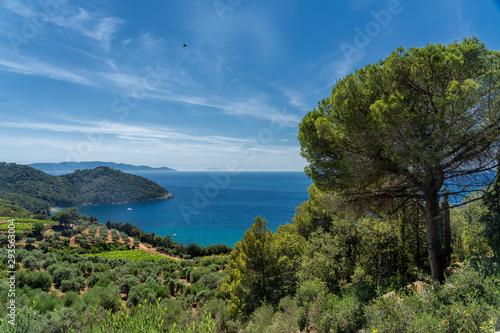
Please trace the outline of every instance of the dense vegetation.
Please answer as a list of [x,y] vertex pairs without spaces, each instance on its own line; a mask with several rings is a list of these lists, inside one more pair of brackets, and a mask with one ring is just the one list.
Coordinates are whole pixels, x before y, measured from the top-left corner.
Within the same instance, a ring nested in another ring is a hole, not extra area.
[[453,196],[464,196],[476,189],[488,186],[493,179],[487,176],[496,168],[500,139],[500,51],[489,50],[475,38],[467,38],[461,43],[456,42],[447,46],[430,44],[422,48],[399,48],[379,63],[367,65],[337,82],[330,97],[320,102],[318,109],[308,113],[300,125],[299,134],[303,155],[310,164],[306,171],[312,178],[315,185],[322,190],[336,192],[339,203],[379,215],[390,215],[408,203],[420,208],[425,217],[428,256],[434,280],[442,282],[445,278],[439,231],[439,203],[447,188]]
[[[430,45],[422,49],[398,50],[387,61],[360,71],[339,82],[330,98],[321,102],[320,109],[307,114],[300,127],[303,152],[311,163],[308,171],[313,179],[308,200],[298,207],[291,224],[282,225],[274,232],[268,229],[266,220],[258,216],[233,249],[220,245],[202,248],[195,244],[184,246],[165,237],[143,231],[129,223],[108,222],[100,225],[95,218],[81,216],[75,207],[54,215],[50,221],[20,219],[16,233],[16,328],[3,319],[0,329],[6,332],[270,332],[492,332],[500,330],[500,179],[498,124],[500,109],[498,85],[497,52],[489,52],[475,38],[446,47]],[[0,248],[0,303],[10,302],[7,268],[9,251]],[[457,179],[466,191],[459,191],[455,188],[441,189],[446,180]],[[471,177],[476,172],[492,170],[497,167],[495,177]],[[9,244],[6,232],[1,229],[0,244]],[[435,141],[435,133],[448,137],[448,142]],[[71,175],[80,181],[85,179],[85,172]],[[0,318],[6,318],[7,307],[0,307]],[[461,203],[456,202],[457,192],[465,195]],[[393,127],[397,123],[404,127],[399,132]],[[483,60],[490,61],[491,67],[485,68]],[[429,95],[419,96],[426,88]],[[461,142],[468,148],[463,152]]]
[[[132,175],[105,167],[101,167],[91,170],[79,170],[71,174],[60,176],[51,176],[28,166],[9,163],[0,163],[0,196],[3,200],[0,204],[0,211],[17,210],[21,207],[32,212],[57,206],[61,207],[91,205],[136,202],[146,201],[172,197],[170,193],[162,187],[143,177]],[[1,215],[20,215],[18,214],[0,214]]]
[[[360,330],[386,332],[418,331],[447,332],[489,332],[500,327],[500,276],[498,244],[500,221],[498,191],[486,198],[449,212],[452,264],[444,284],[434,289],[430,286],[429,266],[425,259],[425,233],[418,210],[411,210],[390,219],[373,216],[358,218],[347,212],[333,208],[330,204],[334,197],[311,186],[309,200],[298,207],[293,223],[282,226],[274,233],[267,228],[267,222],[259,216],[228,257],[208,257],[191,259],[170,258],[154,247],[114,228],[125,224],[114,223],[98,224],[95,219],[79,215],[68,224],[21,218],[18,225],[43,223],[45,229],[39,234],[18,229],[16,296],[18,330],[33,332],[108,332],[113,328],[118,332],[130,332],[142,329],[147,332],[327,332],[356,332]],[[6,280],[7,249],[0,249],[0,301],[3,305],[9,300]],[[403,221],[411,216],[416,220],[407,231]],[[120,237],[115,243],[108,239],[114,230]],[[3,320],[0,329],[8,332],[10,326]],[[1,318],[5,318],[6,310],[4,306],[0,310]],[[154,235],[146,239],[159,241],[161,237]],[[185,256],[187,247],[177,246]]]

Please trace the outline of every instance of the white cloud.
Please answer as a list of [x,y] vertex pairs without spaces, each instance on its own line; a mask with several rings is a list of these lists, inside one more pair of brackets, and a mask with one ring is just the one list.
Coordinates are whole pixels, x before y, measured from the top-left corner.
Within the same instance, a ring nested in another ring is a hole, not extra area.
[[22,122],[4,122],[0,124],[0,127],[13,128],[18,128],[53,132],[80,133],[88,134],[92,136],[103,135],[113,135],[120,139],[127,140],[153,141],[158,140],[179,140],[185,142],[201,142],[208,145],[238,145],[251,141],[238,138],[219,136],[205,136],[201,135],[197,136],[183,133],[169,128],[151,125],[132,125],[114,122],[76,121],[72,123],[66,124]]
[[225,105],[220,106],[224,113],[239,116],[248,116],[271,121],[278,123],[285,127],[294,127],[302,119],[297,115],[286,113],[286,110],[281,111],[276,108],[271,106],[268,100],[269,98],[263,94],[260,94],[245,101],[237,102],[232,101]]
[[75,32],[96,41],[100,47],[106,50],[110,49],[110,44],[119,28],[125,22],[121,19],[114,16],[107,16],[104,14],[87,10],[79,7],[75,8],[70,5],[63,4],[56,2],[46,8],[55,8],[47,11],[42,7],[40,3],[35,3],[26,5],[22,1],[12,0],[2,0],[3,7],[19,15],[29,22],[36,20],[40,20],[40,16],[46,18],[46,22],[52,23],[58,26]]
[[6,71],[27,75],[42,76],[58,80],[87,85],[94,85],[85,77],[74,73],[74,71],[68,70],[39,61],[37,59],[33,58],[22,57],[23,61],[6,59],[0,58],[0,66],[4,67]]
[[97,13],[92,13],[82,8],[78,8],[78,12],[73,14],[56,17],[52,18],[51,21],[61,27],[73,30],[80,34],[95,40],[105,49],[109,49],[111,41],[119,28],[123,23],[122,19],[112,16],[104,16]]
[[[47,160],[47,152],[50,152],[50,161],[59,160],[88,160],[139,161],[143,164],[156,165],[166,165],[181,169],[197,169],[193,166],[222,165],[231,160],[239,161],[244,170],[283,169],[292,166],[301,165],[298,147],[275,145],[279,142],[271,142],[267,145],[256,143],[251,140],[225,136],[195,135],[168,128],[151,125],[136,125],[117,123],[106,125],[92,121],[71,121],[67,118],[66,123],[4,122],[0,124],[0,128],[4,128],[0,133],[0,138],[5,144],[0,150],[5,159],[14,159],[15,155],[9,147],[16,147],[16,151],[23,150],[23,156],[30,156],[30,161],[24,158],[23,162],[35,162]],[[183,156],[181,165],[170,162],[178,160],[174,156]],[[31,133],[29,138],[23,136],[25,129]],[[282,164],[286,160],[294,161],[292,164]],[[42,150],[46,155],[37,153]]]

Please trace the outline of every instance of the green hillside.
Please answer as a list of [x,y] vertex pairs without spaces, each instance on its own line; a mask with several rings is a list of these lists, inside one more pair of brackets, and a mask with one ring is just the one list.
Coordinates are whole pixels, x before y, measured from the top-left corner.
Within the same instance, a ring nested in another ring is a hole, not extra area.
[[35,210],[41,207],[68,206],[78,206],[148,201],[171,198],[172,196],[167,190],[155,183],[143,177],[132,175],[105,167],[101,167],[91,170],[79,170],[74,173],[62,176],[52,176],[28,166],[1,162],[0,167],[0,198],[14,203],[31,211]]

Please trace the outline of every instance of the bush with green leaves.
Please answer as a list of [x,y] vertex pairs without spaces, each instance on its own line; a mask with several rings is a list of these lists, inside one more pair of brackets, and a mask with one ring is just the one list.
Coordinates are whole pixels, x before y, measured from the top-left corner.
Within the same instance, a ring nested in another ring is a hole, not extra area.
[[119,285],[121,292],[122,292],[128,295],[132,287],[136,286],[140,283],[136,276],[132,275],[129,274],[122,277],[119,281]]
[[200,277],[201,278],[197,281],[201,284],[205,284],[208,288],[213,289],[219,289],[224,280],[224,279],[227,275],[227,273],[225,272],[220,272],[222,273],[217,272],[213,272],[213,273],[206,274]]
[[203,291],[207,291],[209,290],[205,285],[201,284],[191,284],[193,285],[186,286],[184,290],[184,295],[194,295],[196,296],[199,292]]
[[66,307],[70,307],[74,304],[78,303],[80,299],[78,297],[79,293],[75,291],[69,291],[67,292],[66,292],[62,299],[63,299],[64,305]]
[[53,278],[48,272],[44,272],[30,271],[20,270],[16,275],[16,284],[19,288],[23,288],[24,286],[28,286],[34,289],[40,289],[47,292],[49,291],[51,287],[53,282]]
[[58,284],[59,286],[62,280],[66,280],[77,277],[81,275],[81,273],[79,269],[66,262],[61,263],[53,264],[47,268],[47,272],[51,274],[54,279],[54,283]]
[[162,286],[162,282],[161,280],[157,275],[153,274],[152,274],[148,276],[145,282],[146,285],[151,285],[153,284]]
[[38,270],[42,267],[42,263],[44,263],[39,258],[35,256],[29,255],[23,259],[21,263],[25,269],[34,270]]
[[117,280],[117,276],[115,272],[114,271],[102,272],[95,272],[95,271],[86,279],[86,284],[91,288],[95,286],[100,286],[102,287],[110,285],[114,285],[116,280]]
[[156,292],[151,289],[139,284],[134,286],[130,290],[126,303],[128,307],[132,306],[136,306],[140,303],[154,303],[157,298]]
[[83,300],[85,304],[89,307],[93,307],[99,304],[103,308],[112,312],[114,312],[118,310],[121,304],[120,297],[116,285],[111,285],[104,287],[96,286],[89,288],[83,296]]
[[190,271],[189,277],[187,277],[190,283],[197,283],[200,278],[205,275],[209,273],[209,272],[206,268],[202,267],[199,267],[201,268],[194,269]]
[[61,292],[65,292],[72,291],[78,292],[82,290],[85,286],[85,279],[81,276],[77,276],[79,277],[73,277],[69,279],[65,280],[62,280],[60,288]]
[[42,313],[53,311],[56,309],[60,309],[62,305],[62,300],[58,297],[56,292],[54,291],[49,294],[47,293],[41,293],[34,299],[36,306],[35,304],[35,309],[36,309]]
[[366,326],[369,331],[375,330],[391,332],[395,331],[432,332],[486,332],[500,329],[500,314],[498,310],[500,303],[500,276],[497,265],[493,264],[493,273],[483,267],[474,267],[466,262],[461,268],[457,269],[445,283],[433,289],[429,286],[418,292],[410,294],[400,293],[390,297],[380,297],[375,299],[365,308]]

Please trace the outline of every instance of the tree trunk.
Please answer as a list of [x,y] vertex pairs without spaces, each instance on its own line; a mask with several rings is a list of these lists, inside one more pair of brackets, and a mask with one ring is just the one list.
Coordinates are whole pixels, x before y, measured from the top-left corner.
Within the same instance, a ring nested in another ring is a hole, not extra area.
[[413,217],[414,231],[414,232],[416,236],[415,253],[414,251],[415,261],[417,266],[417,270],[420,271],[421,267],[421,254],[420,233],[420,226],[421,222],[420,218],[420,213],[416,210],[415,213]]
[[427,248],[433,280],[436,282],[443,282],[444,278],[443,259],[442,255],[439,231],[439,210],[438,195],[437,191],[433,191],[433,193],[426,194],[426,222],[427,244]]
[[448,267],[451,263],[451,227],[450,214],[450,210],[448,202],[448,193],[450,192],[445,192],[445,197],[444,195],[442,203],[443,223],[444,232],[443,237],[443,247],[444,267]]

